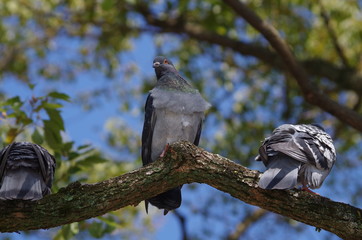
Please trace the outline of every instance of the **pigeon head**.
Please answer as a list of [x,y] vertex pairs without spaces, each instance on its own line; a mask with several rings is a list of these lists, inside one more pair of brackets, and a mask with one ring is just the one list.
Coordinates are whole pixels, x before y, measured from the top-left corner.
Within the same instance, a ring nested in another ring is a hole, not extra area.
[[165,74],[171,72],[177,72],[173,64],[170,60],[163,56],[157,56],[153,61],[153,68],[155,68],[155,71],[157,78],[158,79],[164,75]]

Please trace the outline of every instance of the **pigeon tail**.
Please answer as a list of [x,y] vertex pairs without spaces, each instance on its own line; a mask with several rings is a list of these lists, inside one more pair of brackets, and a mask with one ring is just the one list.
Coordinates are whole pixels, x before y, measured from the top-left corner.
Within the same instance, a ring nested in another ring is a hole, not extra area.
[[160,194],[156,196],[146,200],[146,204],[148,202],[154,206],[155,206],[160,209],[164,209],[164,215],[166,215],[168,211],[173,210],[179,207],[180,207],[182,199],[181,194],[181,187],[177,187],[170,190]]
[[280,153],[275,156],[269,158],[267,167],[268,169],[262,174],[258,184],[260,188],[267,189],[290,189],[296,187],[298,184],[298,173],[302,162],[297,161],[290,157],[284,154]]
[[46,193],[51,191],[45,185],[42,178],[41,174],[36,171],[32,169],[26,168],[22,168],[20,172],[19,169],[8,169],[3,178],[2,183],[0,190],[0,200],[11,200],[15,199],[28,200],[32,200],[32,201],[41,199],[43,197],[43,193],[42,189],[44,188]]

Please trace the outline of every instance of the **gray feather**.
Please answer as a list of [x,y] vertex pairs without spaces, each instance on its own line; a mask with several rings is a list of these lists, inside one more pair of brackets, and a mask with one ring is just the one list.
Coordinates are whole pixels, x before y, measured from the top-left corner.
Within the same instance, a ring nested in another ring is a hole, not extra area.
[[26,168],[21,171],[15,170],[11,170],[7,171],[6,175],[4,176],[0,191],[0,200],[11,200],[15,199],[30,200],[40,200],[43,196],[43,189],[47,189],[41,175],[36,171],[30,168]]
[[279,155],[273,157],[269,162],[267,166],[268,169],[262,174],[258,184],[260,188],[267,189],[290,189],[296,186],[298,181],[298,173],[301,163],[293,159],[286,155],[282,154],[277,154]]
[[211,105],[203,99],[199,92],[194,93],[168,90],[164,88],[155,88],[150,91],[151,95],[154,99],[153,102],[153,106],[158,109],[166,109],[173,112],[181,114],[192,114],[198,112],[202,113],[209,109]]
[[55,164],[55,159],[47,150],[36,144],[25,142],[15,142],[3,149],[0,154],[1,158],[1,166],[3,167],[0,172],[1,173],[0,177],[1,181],[0,188],[0,199],[5,200],[19,199],[24,200],[37,200],[46,195],[51,193],[51,188],[54,176]]
[[[314,189],[320,187],[330,172],[336,160],[336,154],[332,139],[319,125],[307,125],[303,124],[299,125],[284,124],[274,130],[271,136],[265,139],[259,150],[259,154],[256,158],[257,161],[262,161],[268,169],[263,175],[260,181],[259,185],[264,188],[268,188],[270,182],[275,181],[274,178],[284,175],[289,177],[294,176],[293,182],[290,178],[285,180],[288,184],[274,185],[270,188],[287,189],[291,188],[289,184],[295,184],[293,187],[300,185]],[[292,168],[291,165],[298,166],[297,177],[295,177],[296,168]],[[285,163],[290,160],[290,165]],[[282,155],[289,156],[281,158]],[[288,175],[288,170],[291,174]]]
[[160,109],[156,108],[155,113],[157,121],[156,121],[154,129],[152,145],[152,153],[151,157],[153,161],[159,157],[163,150],[166,144],[170,144],[180,140],[186,140],[192,142],[195,140],[198,130],[199,125],[202,121],[204,117],[204,112],[195,112],[192,114],[176,113],[167,109]]
[[318,188],[321,186],[325,179],[328,175],[330,171],[331,170],[327,171],[323,169],[319,169],[316,167],[312,165],[308,164],[304,164],[301,169],[300,171],[300,175],[303,176],[304,176],[301,180],[300,184],[304,186],[308,186],[309,188],[314,189]]

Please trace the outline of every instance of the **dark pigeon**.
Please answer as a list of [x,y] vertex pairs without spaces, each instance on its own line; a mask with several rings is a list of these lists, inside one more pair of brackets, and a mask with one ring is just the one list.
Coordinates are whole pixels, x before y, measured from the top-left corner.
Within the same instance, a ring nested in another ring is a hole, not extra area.
[[[162,56],[159,56],[154,59],[153,64],[157,78],[156,86],[150,92],[147,98],[145,109],[145,117],[142,135],[142,160],[144,165],[154,162],[164,151],[167,145],[180,140],[186,140],[198,145],[199,143],[204,113],[211,105],[203,99],[198,90],[192,87],[190,83],[180,76],[171,61]],[[164,214],[171,210],[178,208],[181,204],[181,186],[177,187],[145,201],[146,209],[148,213],[148,202],[160,209],[164,209]]]
[[267,169],[262,175],[259,181],[259,187],[266,189],[289,189],[300,186],[304,189],[312,188],[311,189],[319,188],[330,172],[336,160],[336,152],[331,138],[320,125],[314,124],[305,125],[305,124],[298,125],[284,124],[274,130],[271,136],[265,139],[259,150],[259,154],[256,158],[257,162],[262,160]]
[[1,150],[0,155],[0,178],[1,182],[0,195],[0,200],[12,200],[16,199],[27,200],[39,200],[44,196],[51,193],[51,188],[53,180],[56,162],[54,157],[45,149],[39,145],[27,142],[14,142]]

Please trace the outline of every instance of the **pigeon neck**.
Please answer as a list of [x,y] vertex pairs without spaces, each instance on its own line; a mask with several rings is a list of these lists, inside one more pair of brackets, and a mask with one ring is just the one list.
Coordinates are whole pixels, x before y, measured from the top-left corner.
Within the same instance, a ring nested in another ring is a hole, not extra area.
[[193,88],[189,82],[184,79],[176,72],[168,72],[167,74],[163,74],[157,81],[157,82],[156,86],[160,88],[164,88],[164,89],[180,91],[185,92],[193,93],[197,92],[197,90]]
[[175,68],[171,68],[163,69],[156,68],[155,71],[157,79],[158,80],[162,78],[162,76],[167,75],[165,74],[175,73],[173,74],[178,74],[178,72]]

